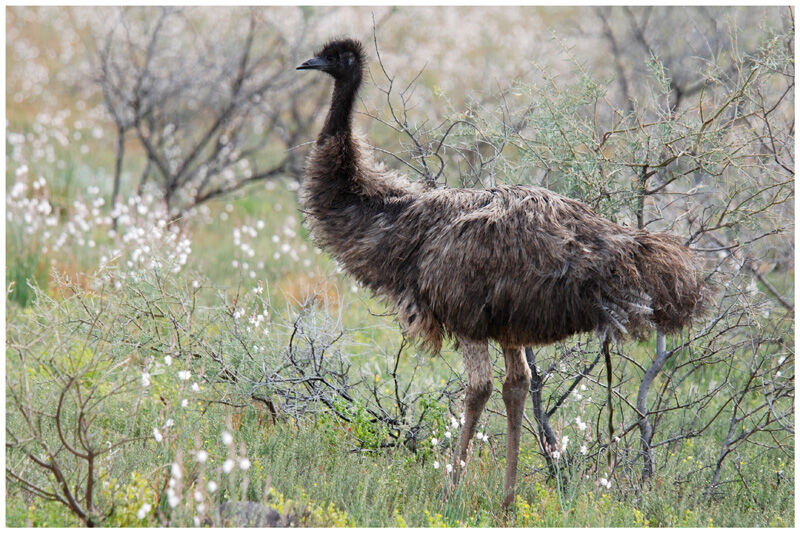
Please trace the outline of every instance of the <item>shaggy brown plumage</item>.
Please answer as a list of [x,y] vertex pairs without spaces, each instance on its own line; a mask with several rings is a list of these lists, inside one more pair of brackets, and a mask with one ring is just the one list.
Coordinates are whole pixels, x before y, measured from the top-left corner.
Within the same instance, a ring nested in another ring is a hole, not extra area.
[[[477,357],[489,358],[479,344],[494,338],[504,346],[507,364],[519,369],[520,347],[554,342],[579,332],[596,331],[604,341],[626,335],[641,335],[654,326],[668,332],[686,325],[701,308],[704,293],[699,260],[673,236],[622,227],[601,217],[585,204],[536,186],[502,186],[489,189],[429,189],[375,163],[365,143],[351,132],[351,114],[366,58],[357,41],[344,40],[331,43],[298,69],[321,69],[335,78],[332,106],[311,154],[302,190],[302,206],[316,242],[327,250],[360,282],[396,304],[399,317],[409,335],[419,337],[434,350],[440,350],[444,334],[453,335]],[[485,403],[483,387],[491,391],[491,376],[479,375],[467,399],[473,398],[478,414]],[[523,370],[515,370],[516,388],[527,387]],[[517,410],[516,395],[509,392],[507,404]],[[471,428],[462,437],[462,446],[471,437]]]
[[[309,160],[301,199],[314,237],[359,281],[397,304],[399,317],[411,336],[420,336],[434,351],[439,349],[445,332],[474,340],[491,338],[507,344],[534,345],[558,341],[578,332],[597,331],[601,337],[644,333],[654,326],[668,332],[685,326],[699,310],[703,297],[700,263],[694,254],[673,236],[622,227],[599,216],[586,205],[543,188],[527,186],[463,189],[428,190],[374,163],[364,142],[351,133],[349,112],[359,83],[337,79],[331,111]],[[354,55],[363,66],[363,52],[357,42],[348,41]]]

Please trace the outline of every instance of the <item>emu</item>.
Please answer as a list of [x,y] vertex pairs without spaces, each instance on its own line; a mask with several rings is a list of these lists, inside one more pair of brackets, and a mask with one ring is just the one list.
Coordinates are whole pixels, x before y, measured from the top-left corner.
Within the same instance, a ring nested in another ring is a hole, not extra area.
[[507,371],[501,394],[507,411],[507,454],[503,506],[513,501],[524,403],[532,376],[524,355],[524,346],[549,344],[581,332],[597,332],[609,362],[608,343],[629,335],[641,337],[653,326],[667,333],[687,325],[702,307],[704,290],[699,259],[673,236],[619,226],[596,214],[587,205],[542,188],[529,186],[500,186],[487,189],[438,189],[411,181],[375,162],[365,142],[352,131],[352,111],[366,63],[366,55],[360,42],[346,38],[328,43],[311,59],[298,66],[298,70],[321,70],[334,78],[332,104],[308,160],[301,192],[302,209],[315,241],[335,257],[350,275],[393,303],[407,336],[421,338],[424,346],[438,352],[444,336],[454,338],[463,355],[466,372],[465,413],[454,474],[457,482],[461,461],[467,461],[470,441],[493,387],[488,340],[500,343]]

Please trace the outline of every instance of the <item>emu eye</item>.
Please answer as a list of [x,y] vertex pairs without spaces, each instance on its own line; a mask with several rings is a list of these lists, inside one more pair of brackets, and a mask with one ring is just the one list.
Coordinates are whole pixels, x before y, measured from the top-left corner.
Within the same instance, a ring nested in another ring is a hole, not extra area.
[[330,55],[326,56],[326,60],[329,62],[334,62],[335,58],[333,57],[335,56]]

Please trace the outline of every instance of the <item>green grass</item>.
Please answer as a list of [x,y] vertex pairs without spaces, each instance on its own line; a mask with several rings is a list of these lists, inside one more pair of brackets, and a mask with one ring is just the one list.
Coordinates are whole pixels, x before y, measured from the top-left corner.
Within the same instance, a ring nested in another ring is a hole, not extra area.
[[[278,491],[290,497],[306,494],[314,501],[331,502],[347,512],[359,527],[381,527],[398,525],[398,516],[410,527],[424,527],[441,523],[449,525],[610,527],[650,525],[656,527],[705,527],[712,524],[718,527],[791,525],[792,514],[779,511],[792,508],[792,492],[764,490],[757,494],[758,503],[745,498],[726,498],[716,506],[697,496],[703,485],[691,482],[671,487],[671,475],[663,476],[638,498],[624,496],[596,486],[594,482],[573,481],[562,494],[553,480],[540,473],[532,473],[520,479],[518,504],[506,515],[500,509],[504,464],[504,442],[500,440],[474,453],[460,485],[451,498],[442,499],[445,482],[443,469],[434,470],[431,455],[417,454],[401,449],[386,453],[365,455],[352,452],[352,444],[342,432],[323,423],[296,425],[271,425],[265,428],[256,423],[258,413],[252,412],[242,420],[242,436],[256,457],[253,485],[268,478]],[[765,473],[778,464],[760,464],[747,466]],[[694,447],[705,446],[702,441]]]
[[[433,470],[431,458],[402,450],[374,455],[352,453],[347,437],[324,423],[263,425],[259,420],[259,413],[250,410],[242,419],[240,434],[255,460],[250,470],[248,495],[251,500],[269,502],[263,493],[270,487],[289,499],[309,501],[322,507],[332,506],[345,513],[350,524],[362,527],[382,527],[404,525],[412,527],[446,526],[557,527],[626,527],[630,526],[687,527],[789,526],[793,524],[791,491],[761,491],[757,506],[746,498],[725,498],[712,505],[696,495],[701,486],[690,483],[672,487],[671,479],[662,477],[638,498],[627,498],[614,491],[607,491],[590,482],[575,481],[562,494],[554,482],[538,473],[521,477],[517,502],[507,514],[499,510],[503,461],[495,461],[488,446],[473,457],[457,490],[448,500],[442,498],[445,483],[442,469]],[[77,525],[60,505],[39,503],[13,490],[7,504],[7,525],[62,526]],[[208,417],[225,416],[223,412],[207,412]],[[496,442],[494,453],[502,450],[502,442]]]

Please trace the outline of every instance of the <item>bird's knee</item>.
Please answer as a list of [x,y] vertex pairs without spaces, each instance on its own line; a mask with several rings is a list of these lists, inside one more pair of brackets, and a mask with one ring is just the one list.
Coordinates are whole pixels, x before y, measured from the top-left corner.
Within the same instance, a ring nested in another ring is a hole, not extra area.
[[486,402],[490,396],[493,389],[493,385],[490,379],[476,383],[467,385],[465,401],[467,408],[482,407]]
[[507,377],[503,385],[503,390],[502,394],[504,402],[507,404],[523,402],[530,388],[530,376],[525,374],[519,374]]

